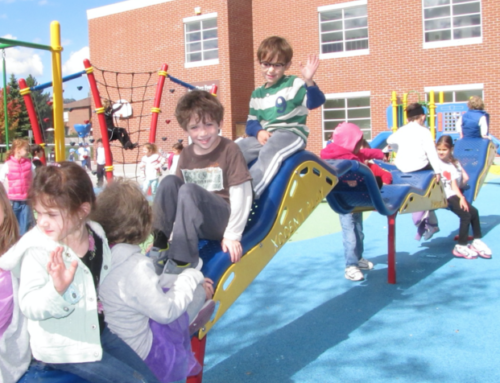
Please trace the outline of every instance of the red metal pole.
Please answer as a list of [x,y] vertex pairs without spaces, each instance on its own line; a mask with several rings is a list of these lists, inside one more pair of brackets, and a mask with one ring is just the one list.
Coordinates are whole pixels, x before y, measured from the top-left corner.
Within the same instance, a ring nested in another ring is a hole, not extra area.
[[201,340],[196,336],[191,337],[191,343],[192,349],[195,355],[196,360],[199,362],[202,368],[199,374],[193,376],[187,377],[186,383],[202,383],[203,370],[204,364],[204,360],[206,344],[206,340],[207,336],[205,335]]
[[92,67],[88,59],[84,59],[84,66],[86,71],[94,102],[96,108],[95,111],[96,111],[101,132],[102,143],[105,150],[105,161],[106,165],[105,167],[106,175],[108,182],[112,181],[113,177],[113,163],[112,158],[106,125],[104,113],[104,108],[101,102],[100,97]]
[[[35,143],[45,148],[45,144],[41,133],[41,129],[39,125],[37,116],[31,96],[31,91],[27,84],[25,80],[21,78],[18,82],[20,87],[20,93],[23,97],[32,127]],[[46,165],[45,151],[44,150],[42,156],[40,159],[43,164]]]
[[396,256],[395,244],[396,234],[395,222],[397,213],[388,216],[388,284],[395,284],[396,282],[395,256]]
[[215,85],[212,85],[210,92],[212,95],[217,96],[217,92],[218,88],[217,85],[213,84]]
[[151,120],[150,129],[149,143],[154,143],[156,135],[158,117],[160,110],[159,106],[160,106],[161,99],[164,85],[167,74],[168,66],[167,64],[163,64],[159,72],[158,71],[159,78],[158,82],[153,106],[151,110],[152,114]]

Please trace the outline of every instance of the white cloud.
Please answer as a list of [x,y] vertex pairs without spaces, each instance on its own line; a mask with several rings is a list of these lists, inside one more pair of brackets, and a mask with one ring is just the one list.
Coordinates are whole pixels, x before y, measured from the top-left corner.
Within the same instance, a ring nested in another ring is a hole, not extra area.
[[[6,57],[6,62],[7,72],[16,75],[16,77],[26,77],[30,74],[36,77],[43,75],[43,64],[40,56],[34,49],[21,47],[13,47],[5,49]],[[1,37],[9,39],[16,40],[14,36],[8,34]]]
[[63,65],[62,68],[63,76],[73,74],[84,70],[83,61],[85,58],[89,58],[89,47],[87,46],[82,48],[76,52],[71,52],[70,57]]

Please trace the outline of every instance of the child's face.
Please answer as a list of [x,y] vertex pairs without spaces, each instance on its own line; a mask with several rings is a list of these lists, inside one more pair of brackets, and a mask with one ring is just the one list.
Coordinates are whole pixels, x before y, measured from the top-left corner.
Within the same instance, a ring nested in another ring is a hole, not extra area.
[[144,147],[143,150],[142,150],[145,155],[149,155],[149,149],[146,147]]
[[79,227],[79,223],[77,217],[71,217],[67,212],[57,208],[48,208],[44,206],[38,201],[35,205],[34,209],[37,213],[37,225],[40,230],[53,240],[57,242],[61,241],[66,238],[69,234],[73,233]]
[[444,161],[449,159],[450,155],[451,155],[451,151],[447,146],[443,145],[438,145],[436,148],[439,158]]
[[20,147],[15,150],[15,155],[17,158],[21,158],[29,156],[28,155],[28,151],[26,147]]
[[175,147],[172,152],[175,154],[173,155],[179,155],[180,154],[180,150],[179,149],[175,149]]
[[195,154],[200,155],[211,153],[216,148],[220,141],[219,130],[223,124],[222,120],[219,125],[209,117],[207,116],[204,123],[202,118],[199,121],[197,116],[192,116],[187,126],[187,132],[194,145],[194,150]]
[[286,70],[288,70],[291,64],[291,62],[285,64],[285,63],[281,61],[276,57],[271,60],[264,60],[260,62],[261,73],[266,82],[266,88],[275,85],[284,75]]

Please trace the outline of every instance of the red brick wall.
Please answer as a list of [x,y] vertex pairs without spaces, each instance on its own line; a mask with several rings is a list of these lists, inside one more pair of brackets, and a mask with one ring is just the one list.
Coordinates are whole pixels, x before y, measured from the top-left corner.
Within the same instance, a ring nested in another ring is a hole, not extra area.
[[[202,6],[202,14],[218,12],[219,64],[194,68],[184,68],[184,37],[183,18],[194,16],[194,7],[202,5],[196,0],[176,0],[136,10],[89,20],[90,57],[95,66],[117,71],[155,71],[165,62],[169,64],[169,74],[190,83],[214,80],[219,81],[219,97],[226,109],[224,136],[233,137],[236,123],[245,122],[251,90],[263,82],[255,58],[256,48],[265,37],[276,34],[288,38],[294,49],[294,58],[289,73],[300,75],[299,62],[304,61],[309,53],[319,53],[318,7],[345,2],[345,0],[296,0],[284,3],[259,0],[204,0]],[[334,93],[371,91],[372,136],[386,129],[385,110],[390,103],[391,92],[396,90],[400,94],[416,89],[424,98],[424,87],[483,83],[486,106],[492,117],[491,133],[500,137],[500,126],[494,122],[500,120],[500,114],[495,107],[500,95],[499,80],[500,76],[500,8],[494,0],[482,0],[483,44],[423,49],[422,1],[368,0],[369,55],[321,60],[315,80],[325,94]],[[157,143],[160,137],[168,137],[166,147],[170,147],[178,138],[187,138],[173,117],[176,100],[185,92],[182,88],[167,81],[163,95]],[[307,148],[317,154],[322,146],[322,119],[321,108],[310,113],[308,122],[311,132]],[[143,113],[149,114],[150,106]],[[173,94],[167,90],[176,88]]]
[[68,111],[68,121],[66,124],[68,127],[68,134],[75,134],[76,132],[74,128],[75,123],[76,124],[84,124],[84,121],[89,120],[90,120],[90,108],[87,107],[85,108],[72,109],[69,113]]

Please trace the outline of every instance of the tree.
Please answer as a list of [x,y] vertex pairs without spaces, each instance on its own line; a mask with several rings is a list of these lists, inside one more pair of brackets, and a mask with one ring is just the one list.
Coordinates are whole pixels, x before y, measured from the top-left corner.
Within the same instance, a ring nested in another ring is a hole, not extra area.
[[[18,117],[21,112],[21,106],[17,100],[13,100],[10,96],[8,91],[7,94],[7,112],[9,132],[9,144],[15,136],[15,132],[18,126],[19,121]],[[3,89],[0,89],[0,142],[5,144],[5,122]]]
[[28,131],[31,130],[31,125],[25,104],[22,96],[20,92],[19,85],[14,74],[11,74],[10,79],[8,85],[9,94],[11,101],[15,103],[15,107],[19,107],[20,108],[19,112],[15,118],[17,119],[16,129],[12,138],[17,138],[28,137],[29,135]]

